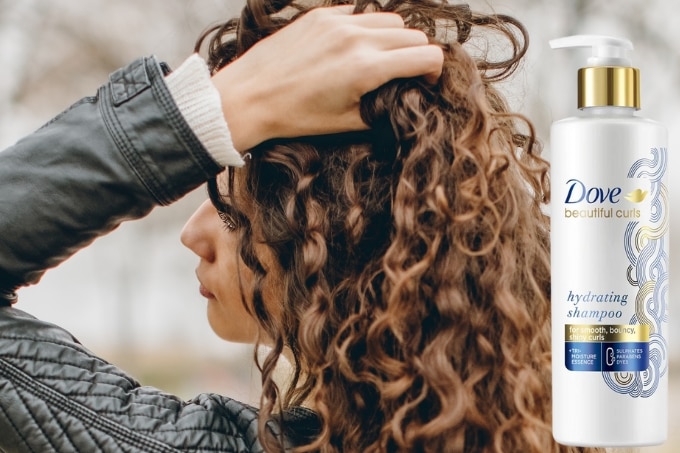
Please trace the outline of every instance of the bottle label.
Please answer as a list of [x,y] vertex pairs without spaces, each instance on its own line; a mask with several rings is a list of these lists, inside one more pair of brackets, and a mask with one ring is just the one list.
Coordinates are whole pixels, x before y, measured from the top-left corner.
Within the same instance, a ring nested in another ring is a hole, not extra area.
[[665,180],[667,165],[667,148],[650,148],[647,156],[624,162],[624,157],[607,165],[608,175],[568,165],[560,180],[554,180],[556,208],[553,212],[553,232],[559,241],[553,241],[553,290],[554,312],[564,328],[564,366],[571,372],[599,372],[608,386],[617,393],[638,397],[650,397],[656,390],[661,378],[667,374],[668,355],[666,335],[668,316],[668,195]]
[[565,325],[565,366],[572,371],[598,371],[608,372],[645,371],[649,366],[649,325],[639,324],[635,325]]

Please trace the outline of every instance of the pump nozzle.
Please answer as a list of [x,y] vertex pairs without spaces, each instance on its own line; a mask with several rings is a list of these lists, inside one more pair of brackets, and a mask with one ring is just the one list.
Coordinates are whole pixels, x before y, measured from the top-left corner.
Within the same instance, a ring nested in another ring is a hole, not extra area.
[[640,109],[639,80],[639,72],[638,68],[633,68],[629,54],[633,49],[633,44],[628,39],[599,35],[576,35],[550,40],[549,45],[554,49],[563,48],[592,47],[592,55],[587,61],[587,67],[582,67],[578,73],[578,108],[610,106]]
[[587,60],[588,66],[619,66],[628,67],[632,66],[631,60],[629,54],[633,49],[633,45],[631,41],[627,39],[601,35],[575,35],[566,37],[555,39],[548,41],[552,49],[562,48],[588,47],[592,48],[592,56]]

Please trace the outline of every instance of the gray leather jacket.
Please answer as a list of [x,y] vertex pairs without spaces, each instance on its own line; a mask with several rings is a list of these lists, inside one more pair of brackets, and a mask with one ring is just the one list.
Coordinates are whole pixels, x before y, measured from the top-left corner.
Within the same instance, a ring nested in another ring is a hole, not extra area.
[[[206,452],[247,452],[263,450],[257,438],[257,409],[219,395],[203,394],[187,402],[155,389],[143,387],[124,372],[89,352],[64,330],[11,307],[17,289],[40,278],[42,274],[123,221],[145,216],[153,207],[171,203],[221,170],[204,148],[180,114],[162,78],[169,70],[153,58],[143,58],[114,73],[95,97],[83,99],[32,134],[0,154],[0,336],[0,452],[162,452],[183,451]],[[299,407],[284,414],[285,435],[290,446],[315,433],[317,420],[312,412]],[[280,426],[271,421],[270,428],[277,433]]]

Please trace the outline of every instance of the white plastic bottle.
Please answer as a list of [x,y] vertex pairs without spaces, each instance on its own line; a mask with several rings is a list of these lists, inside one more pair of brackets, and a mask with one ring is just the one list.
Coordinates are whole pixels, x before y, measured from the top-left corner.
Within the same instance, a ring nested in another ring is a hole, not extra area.
[[591,47],[593,52],[587,66],[578,70],[578,115],[555,122],[551,129],[551,210],[553,386],[553,436],[559,443],[578,446],[627,447],[660,444],[667,439],[668,373],[668,255],[667,130],[659,123],[635,116],[640,107],[639,70],[632,67],[628,54],[633,48],[630,41],[606,36],[578,35],[549,41],[552,48]]

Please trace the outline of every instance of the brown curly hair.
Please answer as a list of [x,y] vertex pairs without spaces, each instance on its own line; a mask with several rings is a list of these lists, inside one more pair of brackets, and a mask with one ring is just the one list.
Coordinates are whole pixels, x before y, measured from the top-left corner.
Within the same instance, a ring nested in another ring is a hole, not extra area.
[[[261,421],[276,417],[284,409],[309,401],[321,419],[321,432],[298,451],[351,452],[564,452],[585,450],[556,444],[551,435],[549,220],[542,210],[549,199],[548,164],[541,156],[531,121],[511,111],[495,85],[515,71],[526,51],[529,39],[523,25],[509,16],[473,13],[464,5],[449,5],[445,0],[323,1],[249,0],[240,17],[206,32],[210,37],[208,62],[215,71],[239,56],[257,42],[314,7],[356,2],[356,14],[368,8],[399,13],[409,27],[423,29],[445,52],[443,75],[434,87],[419,78],[396,80],[363,97],[361,114],[370,131],[267,142],[250,151],[253,157],[243,169],[230,169],[231,203],[256,213],[240,220],[242,260],[254,272],[253,301],[248,307],[274,344],[261,364],[262,380]],[[256,248],[264,244],[280,268],[284,289],[274,316],[263,295],[266,273]],[[289,389],[279,389],[272,375],[285,347],[292,351],[294,375]],[[283,445],[260,423],[260,437],[268,450],[283,450]]]

